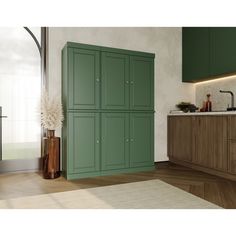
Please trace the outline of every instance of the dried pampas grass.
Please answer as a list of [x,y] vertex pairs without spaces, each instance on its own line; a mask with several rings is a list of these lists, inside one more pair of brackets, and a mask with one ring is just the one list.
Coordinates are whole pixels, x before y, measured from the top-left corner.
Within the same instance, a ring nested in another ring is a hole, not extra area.
[[50,130],[54,130],[57,128],[61,128],[62,126],[63,118],[64,120],[62,105],[60,100],[59,97],[55,96],[49,96],[46,90],[44,89],[42,93],[41,102],[41,124],[43,128]]

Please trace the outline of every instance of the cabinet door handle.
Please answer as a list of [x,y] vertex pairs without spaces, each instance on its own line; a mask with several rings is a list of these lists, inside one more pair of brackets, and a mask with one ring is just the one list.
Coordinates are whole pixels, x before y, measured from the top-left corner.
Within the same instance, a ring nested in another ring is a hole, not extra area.
[[129,139],[126,139],[126,142],[129,142]]
[[131,142],[135,141],[133,140],[135,139],[131,139]]
[[100,79],[98,78],[95,80],[98,82],[100,82]]
[[99,144],[99,140],[96,140],[96,143]]
[[129,81],[126,81],[126,84],[129,84]]
[[129,82],[132,84],[134,84],[134,81]]

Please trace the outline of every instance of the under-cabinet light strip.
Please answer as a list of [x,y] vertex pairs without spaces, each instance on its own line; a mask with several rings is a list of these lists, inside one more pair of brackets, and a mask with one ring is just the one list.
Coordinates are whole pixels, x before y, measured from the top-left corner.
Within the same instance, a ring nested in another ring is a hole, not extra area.
[[195,83],[195,85],[199,85],[209,83],[221,81],[231,79],[236,79],[236,75],[229,75],[231,76],[227,76],[214,79],[206,81],[199,82]]

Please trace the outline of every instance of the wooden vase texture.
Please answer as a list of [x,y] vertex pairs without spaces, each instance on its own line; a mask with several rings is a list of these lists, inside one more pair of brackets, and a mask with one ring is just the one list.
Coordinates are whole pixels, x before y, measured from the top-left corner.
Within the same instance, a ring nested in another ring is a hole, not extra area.
[[55,131],[53,130],[48,130],[46,139],[45,137],[44,140],[44,154],[43,159],[44,157],[43,166],[43,177],[46,179],[54,179],[59,177],[60,175],[60,139],[59,137],[55,137]]

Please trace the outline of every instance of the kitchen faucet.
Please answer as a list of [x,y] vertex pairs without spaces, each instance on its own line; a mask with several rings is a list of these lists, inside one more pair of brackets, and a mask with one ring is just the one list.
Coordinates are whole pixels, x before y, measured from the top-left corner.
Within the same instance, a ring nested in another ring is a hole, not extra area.
[[223,93],[227,93],[231,94],[231,107],[227,108],[228,111],[236,110],[236,108],[234,106],[234,95],[232,91],[227,91],[221,90],[218,92]]

